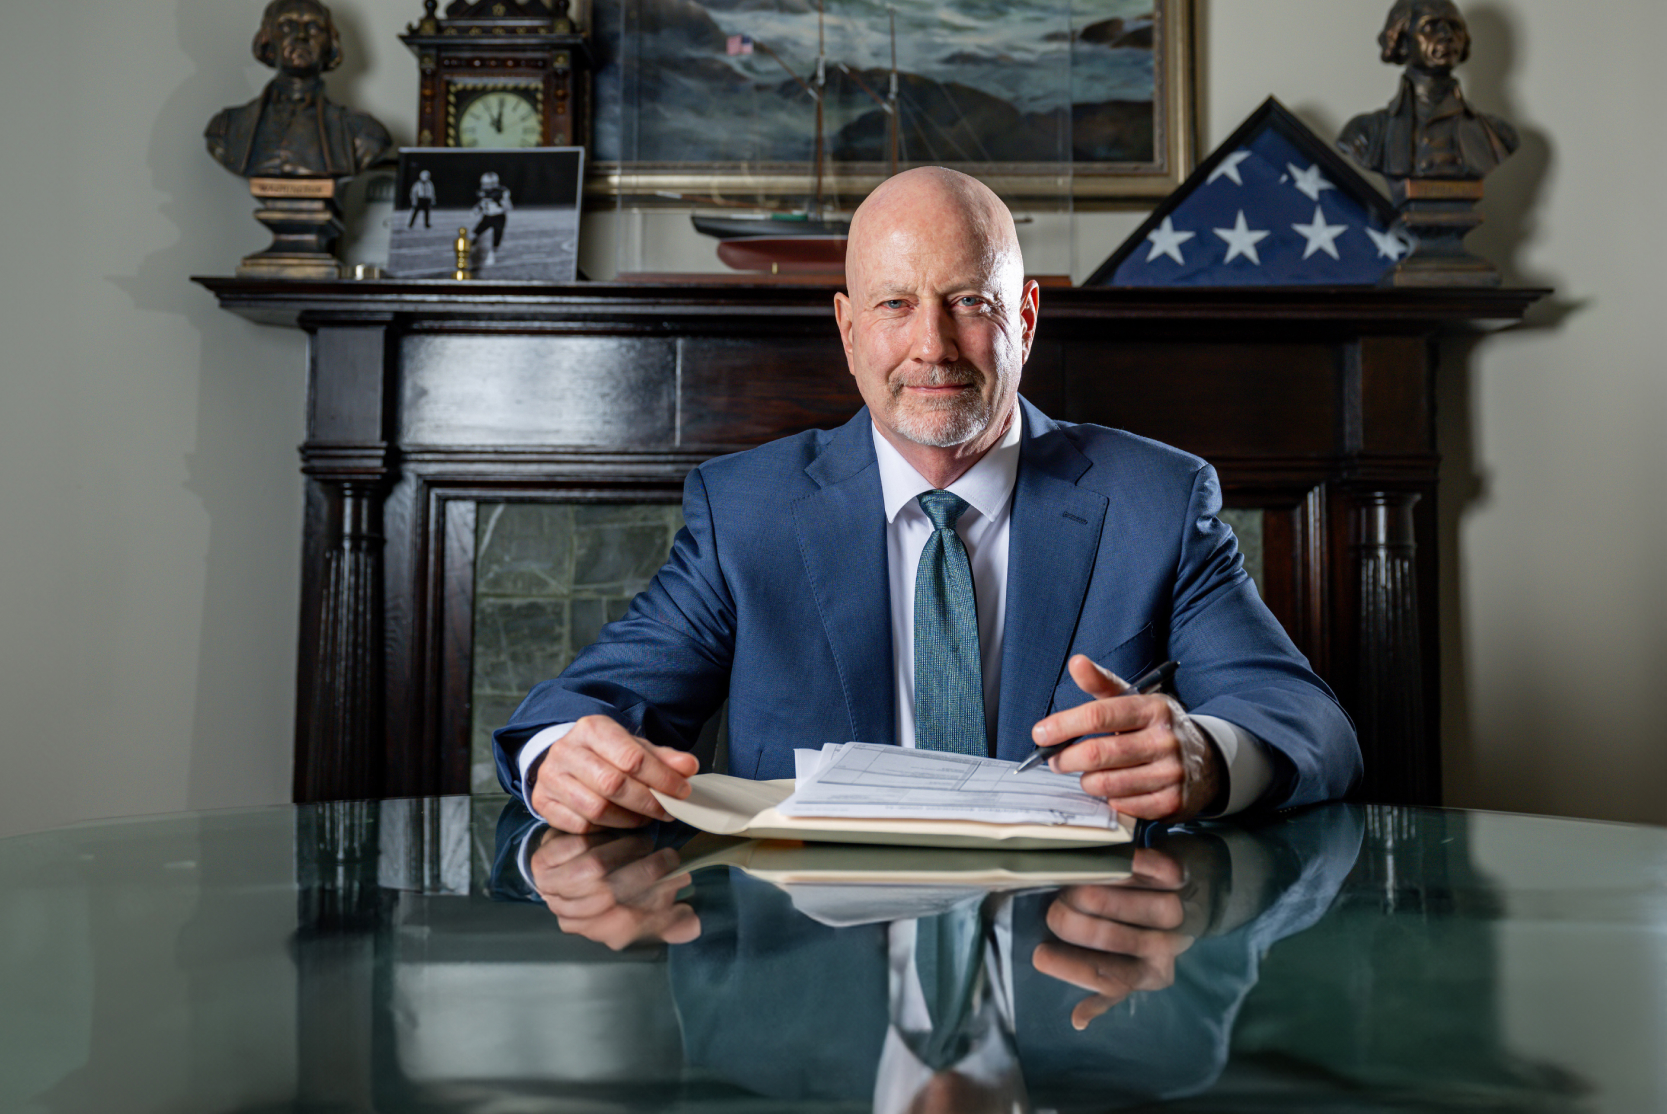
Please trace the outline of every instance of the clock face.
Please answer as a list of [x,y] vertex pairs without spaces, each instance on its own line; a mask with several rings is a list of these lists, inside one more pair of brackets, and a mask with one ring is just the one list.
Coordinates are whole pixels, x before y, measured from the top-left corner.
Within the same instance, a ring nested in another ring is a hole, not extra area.
[[530,148],[542,145],[543,127],[535,90],[500,90],[483,92],[468,102],[457,121],[454,146],[480,148]]

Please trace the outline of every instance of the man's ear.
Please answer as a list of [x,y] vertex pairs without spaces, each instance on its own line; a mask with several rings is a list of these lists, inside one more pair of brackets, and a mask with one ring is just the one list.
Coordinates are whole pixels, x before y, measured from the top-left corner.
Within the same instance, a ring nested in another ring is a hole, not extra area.
[[1021,297],[1019,310],[1022,326],[1023,355],[1027,360],[1035,338],[1039,315],[1039,285],[1034,279],[1026,281]]
[[852,332],[854,325],[854,308],[848,296],[843,292],[835,292],[833,300],[837,326],[849,366],[852,358],[853,351]]

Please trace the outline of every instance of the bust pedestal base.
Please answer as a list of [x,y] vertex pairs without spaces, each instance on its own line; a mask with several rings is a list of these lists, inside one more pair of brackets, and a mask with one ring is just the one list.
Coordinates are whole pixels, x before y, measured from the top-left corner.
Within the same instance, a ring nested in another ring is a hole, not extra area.
[[1484,220],[1473,208],[1483,195],[1482,180],[1391,179],[1391,196],[1399,210],[1398,226],[1412,237],[1415,245],[1411,253],[1379,281],[1383,287],[1498,287],[1502,279],[1492,264],[1468,251],[1462,241]]
[[334,179],[278,178],[250,178],[250,191],[262,204],[254,215],[274,236],[271,246],[240,261],[237,276],[294,279],[340,279],[341,268],[332,251],[344,228],[337,199],[338,182]]

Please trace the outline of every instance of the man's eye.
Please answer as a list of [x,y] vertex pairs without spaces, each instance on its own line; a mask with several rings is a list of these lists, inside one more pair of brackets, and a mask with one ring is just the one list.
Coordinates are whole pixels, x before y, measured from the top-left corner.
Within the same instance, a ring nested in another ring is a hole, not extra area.
[[881,307],[888,309],[899,309],[904,307],[905,303],[903,299],[889,299],[880,303]]
[[975,308],[985,305],[984,299],[978,296],[967,295],[956,299],[957,305],[964,307]]

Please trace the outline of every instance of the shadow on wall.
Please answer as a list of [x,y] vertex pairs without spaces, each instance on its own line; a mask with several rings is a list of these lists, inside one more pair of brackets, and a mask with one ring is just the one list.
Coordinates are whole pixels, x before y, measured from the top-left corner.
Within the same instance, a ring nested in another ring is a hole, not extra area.
[[[1459,71],[1467,100],[1482,110],[1502,116],[1517,127],[1522,143],[1517,152],[1486,180],[1487,196],[1481,206],[1486,221],[1467,241],[1471,250],[1498,265],[1506,286],[1545,287],[1557,285],[1553,276],[1529,271],[1519,258],[1536,235],[1538,203],[1554,156],[1549,136],[1524,115],[1510,81],[1516,58],[1516,33],[1511,16],[1496,4],[1477,4],[1465,10],[1474,46],[1470,61]],[[1554,295],[1531,308],[1527,327],[1553,329],[1580,306]]]
[[[1441,346],[1436,388],[1438,450],[1442,453],[1439,518],[1443,693],[1442,728],[1447,804],[1537,811],[1563,800],[1562,807],[1597,816],[1590,802],[1572,802],[1556,771],[1535,768],[1532,754],[1524,750],[1507,771],[1485,770],[1476,732],[1474,697],[1466,664],[1469,633],[1464,629],[1461,590],[1464,572],[1459,547],[1464,520],[1490,505],[1490,478],[1476,452],[1477,419],[1471,404],[1475,383],[1473,353],[1488,341],[1484,334],[1449,338]],[[1464,9],[1475,46],[1472,57],[1461,73],[1467,98],[1481,109],[1503,116],[1517,126],[1522,142],[1516,154],[1487,179],[1486,222],[1467,241],[1472,250],[1498,265],[1507,286],[1558,288],[1561,276],[1533,269],[1522,258],[1540,234],[1542,191],[1556,165],[1556,148],[1549,135],[1524,115],[1514,89],[1518,18],[1496,4],[1478,4]],[[1504,671],[1521,679],[1513,692],[1495,695],[1488,731],[1499,739],[1540,737],[1568,716],[1555,681],[1525,659]],[[1548,335],[1563,331],[1569,318],[1586,310],[1592,300],[1554,293],[1533,306],[1515,331]]]
[[[201,135],[208,121],[220,108],[250,100],[248,78],[255,68],[249,49],[263,5],[180,0],[175,10],[177,40],[193,71],[159,103],[144,166],[152,188],[164,197],[158,209],[179,231],[173,243],[147,254],[133,274],[108,276],[140,312],[183,318],[198,338],[195,443],[183,446],[187,491],[200,500],[208,521],[187,802],[192,808],[287,800],[291,765],[301,488],[295,448],[301,437],[304,396],[305,341],[299,332],[257,326],[219,310],[212,296],[188,280],[193,273],[230,274],[242,255],[264,248],[270,237],[252,218],[254,204],[244,183],[211,160]],[[183,348],[172,357],[190,364],[193,355]]]

